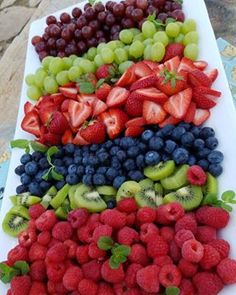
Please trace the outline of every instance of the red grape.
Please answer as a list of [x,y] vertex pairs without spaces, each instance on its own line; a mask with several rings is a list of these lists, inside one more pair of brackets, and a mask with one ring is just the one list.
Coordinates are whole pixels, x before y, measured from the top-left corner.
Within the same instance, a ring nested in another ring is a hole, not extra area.
[[111,28],[111,35],[112,35],[118,32],[119,33],[121,29],[121,26],[118,24],[114,24]]
[[132,19],[124,18],[124,20],[123,18],[121,22],[123,27],[124,28],[131,28],[135,26],[134,21]]
[[133,5],[134,6],[136,2],[136,0],[127,0],[125,1],[127,5]]
[[56,57],[57,55],[57,50],[53,49],[52,48],[49,52],[50,56],[52,56]]
[[86,3],[84,6],[84,11],[88,10],[86,9],[89,8],[92,6],[90,3]]
[[47,28],[49,28],[49,32],[48,34],[52,37],[59,37],[61,33],[61,29],[58,25],[54,24],[51,25]]
[[71,40],[72,38],[72,33],[69,28],[64,28],[61,33],[61,37],[67,41]]
[[108,26],[112,26],[115,22],[116,20],[113,14],[112,13],[108,13],[107,17],[106,15],[106,20],[105,21]]
[[65,50],[65,54],[69,56],[69,55],[76,54],[77,53],[77,49],[75,45],[71,43],[70,43],[66,46]]
[[104,37],[104,32],[102,30],[98,30],[95,34],[95,37],[99,39],[99,38]]
[[42,39],[45,41],[49,41],[47,40],[51,37],[46,33],[45,32],[42,36]]
[[168,1],[167,0],[164,6],[164,10],[163,8],[164,12],[168,12],[171,11],[172,6],[172,2]]
[[127,6],[125,11],[125,15],[129,18],[133,17],[132,16],[132,13],[134,9],[134,6],[130,5],[131,6]]
[[112,1],[108,1],[105,5],[106,9],[112,11],[113,10],[114,2]]
[[66,24],[70,22],[71,18],[71,16],[67,13],[65,12],[61,14],[60,17],[61,22]]
[[122,3],[118,3],[114,5],[113,8],[113,14],[116,16],[123,16],[124,14],[125,8],[123,4]]
[[90,8],[87,8],[84,14],[87,20],[92,20],[95,16],[96,15],[94,9],[92,7],[88,7]]
[[106,42],[106,38],[104,37],[102,37],[98,39],[98,43],[100,44],[101,43],[105,43]]
[[148,1],[146,0],[136,0],[136,4],[137,8],[139,8],[145,10],[146,9],[148,5]]
[[56,47],[60,50],[64,49],[66,45],[66,41],[62,38],[60,38],[56,40]]
[[76,29],[74,33],[74,35],[76,39],[76,40],[80,40],[82,38],[82,34],[81,30],[77,29]]
[[135,9],[134,9],[131,15],[133,20],[135,21],[139,21],[143,19],[143,11],[141,9],[137,8]]
[[77,48],[79,52],[80,53],[84,53],[87,49],[87,47],[84,41],[79,41],[77,44]]
[[118,40],[119,38],[119,32],[117,32],[113,34],[111,38],[113,40]]
[[83,29],[81,28],[87,24],[87,20],[86,20],[85,16],[81,15],[77,20],[76,24],[78,29]]
[[104,5],[103,4],[99,2],[100,3],[95,4],[94,7],[95,12],[99,13],[100,12],[104,11],[105,9]]
[[52,49],[56,48],[56,40],[53,38],[49,38],[47,42],[47,46]]
[[47,55],[48,57],[48,53],[45,51],[40,51],[39,54],[39,58],[41,62]]
[[42,38],[39,36],[34,36],[31,41],[32,45],[34,46],[38,43],[42,41]]
[[172,13],[172,17],[176,19],[177,21],[184,22],[185,18],[185,16],[182,10],[174,10]]
[[58,21],[57,20],[55,16],[51,15],[46,18],[46,23],[47,25],[54,24]]
[[102,11],[104,12],[99,12],[97,16],[98,21],[103,22],[101,23],[105,22],[106,16],[107,15],[106,12]]
[[36,52],[38,53],[42,51],[45,51],[46,49],[46,43],[42,41],[38,43],[37,43],[35,47]]
[[65,52],[63,51],[59,51],[57,55],[58,57],[62,58],[66,56]]
[[149,5],[146,11],[146,15],[149,16],[147,15],[152,15],[154,12],[157,16],[158,13],[158,10],[155,6],[151,5]]
[[89,26],[84,26],[81,31],[82,32],[82,36],[86,39],[88,39],[92,37],[93,33],[93,31],[91,27]]
[[155,7],[160,8],[162,8],[165,4],[166,1],[164,0],[153,0],[152,3]]
[[71,23],[67,25],[67,28],[73,33],[76,29],[76,25],[73,23]]
[[75,18],[81,17],[79,16],[82,14],[82,10],[80,8],[76,7],[72,10],[72,16]]
[[99,28],[100,30],[100,24],[97,19],[95,19],[89,22],[89,26],[92,28],[93,32],[96,32]]
[[164,22],[165,22],[168,16],[166,13],[159,13],[157,18],[163,21]]
[[90,38],[87,42],[88,47],[96,47],[98,43],[96,38],[92,37],[93,38]]

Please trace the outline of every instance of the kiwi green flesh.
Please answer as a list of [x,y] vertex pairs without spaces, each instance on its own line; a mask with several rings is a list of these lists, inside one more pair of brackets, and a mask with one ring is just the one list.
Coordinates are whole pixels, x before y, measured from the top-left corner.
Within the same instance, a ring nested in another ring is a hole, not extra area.
[[15,199],[14,200],[15,205],[20,205],[28,207],[38,203],[40,203],[41,200],[42,199],[36,196],[29,196],[17,195],[19,196],[14,196]]
[[103,186],[98,186],[96,187],[96,191],[101,195],[105,195],[110,196],[108,195],[112,196],[117,194],[117,190],[111,186],[107,186],[105,185]]
[[70,202],[71,209],[76,209],[77,207],[77,205],[75,199],[75,193],[77,189],[81,184],[82,186],[82,183],[79,183],[79,184],[71,186],[68,193],[69,198]]
[[165,162],[161,162],[158,164],[154,166],[149,166],[144,169],[144,175],[153,180],[156,181],[160,180],[169,176],[174,172],[175,168],[175,162],[172,160]]
[[61,207],[59,207],[55,212],[55,213],[58,218],[62,220],[66,220],[67,218],[68,213]]
[[188,184],[187,179],[187,171],[189,167],[189,165],[181,165],[175,172],[175,173],[170,176],[163,179],[161,179],[161,184],[164,189],[170,190],[174,190],[178,189],[183,186]]
[[55,209],[59,208],[66,198],[69,192],[70,186],[69,184],[65,184],[57,193],[53,199],[51,200],[50,205]]
[[156,195],[163,196],[163,191],[164,193],[162,185],[159,183],[155,183],[154,185],[154,189],[156,193]]
[[51,196],[47,194],[44,196],[43,197],[40,203],[46,210],[48,208],[52,199],[52,196]]
[[133,197],[140,191],[141,187],[138,182],[132,181],[127,181],[122,184],[117,193],[116,198],[117,202],[124,198],[128,198]]
[[200,205],[201,202],[203,197],[201,187],[197,186],[189,185],[184,187],[183,187],[175,192],[172,192],[166,195],[165,196],[163,200],[165,204],[173,202],[179,202],[187,212],[196,208]]
[[30,217],[28,211],[28,209],[23,206],[19,205],[15,206],[14,206],[9,210],[8,214],[9,213],[16,215],[17,215],[24,218],[24,219],[28,219],[29,221]]
[[27,229],[28,225],[28,220],[23,217],[13,213],[8,212],[5,217],[2,224],[3,231],[9,235],[13,237],[17,237],[21,232]]
[[154,182],[149,179],[145,179],[141,181],[140,180],[139,184],[141,188],[135,195],[135,199],[139,207],[145,207],[147,206],[152,207],[156,207],[156,194],[154,188]]
[[147,178],[145,179],[144,179],[140,181],[139,182],[139,186],[140,184],[141,188],[147,188],[155,186],[154,185],[154,183],[151,179]]
[[218,192],[218,182],[216,178],[209,173],[205,173],[207,174],[207,179],[206,183],[203,187],[203,194],[206,195],[211,193],[212,194],[216,194],[217,196]]
[[47,194],[51,196],[55,196],[57,194],[57,190],[55,186],[52,186],[47,192]]
[[28,192],[26,192],[21,194],[10,196],[10,199],[13,205],[19,205],[18,199],[20,198],[18,197],[26,197],[30,195],[30,193]]

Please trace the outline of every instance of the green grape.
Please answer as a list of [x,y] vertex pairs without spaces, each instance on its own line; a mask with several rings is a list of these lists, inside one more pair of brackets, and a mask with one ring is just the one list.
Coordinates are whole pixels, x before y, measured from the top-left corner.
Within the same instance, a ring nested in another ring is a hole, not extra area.
[[100,54],[101,53],[101,49],[105,47],[106,47],[106,43],[103,42],[101,43],[97,46],[97,54]]
[[153,46],[152,44],[151,53],[151,60],[154,61],[158,62],[162,60],[165,54],[165,49],[164,45],[160,42],[156,42]]
[[25,77],[25,81],[28,86],[34,85],[35,81],[35,75],[33,74],[29,74]]
[[125,44],[129,44],[133,42],[132,41],[134,37],[134,35],[132,31],[128,29],[127,29],[120,31],[119,35],[119,39]]
[[42,61],[42,65],[45,70],[48,70],[49,66],[50,63],[53,58],[52,56],[49,56],[45,57]]
[[123,74],[128,68],[134,64],[133,62],[128,60],[129,61],[126,61],[120,64],[118,68],[120,73]]
[[181,31],[183,34],[187,34],[188,32],[195,31],[196,29],[196,23],[194,19],[186,19],[181,28]]
[[192,43],[198,44],[199,40],[199,36],[197,32],[196,31],[192,31],[188,33],[187,33],[184,38],[183,41],[183,43],[185,46]]
[[113,62],[115,57],[114,53],[110,48],[106,47],[105,47],[101,49],[101,56],[103,60],[104,63],[109,64]]
[[117,47],[117,45],[116,40],[111,40],[113,41],[109,41],[107,44],[108,48],[110,48],[113,52]]
[[75,82],[83,73],[82,69],[80,67],[76,66],[73,66],[69,69],[68,74],[69,80]]
[[169,37],[169,44],[174,43],[174,40],[176,39],[172,38]]
[[152,45],[154,42],[154,40],[150,38],[148,38],[144,40],[143,43],[145,47],[148,45]]
[[169,23],[166,27],[166,32],[169,37],[177,37],[180,31],[180,26],[179,28],[178,24],[174,23]]
[[125,51],[126,49],[127,54],[129,54],[129,51],[130,45],[125,45],[127,46],[124,46]]
[[83,54],[83,59],[88,59],[88,54],[86,53]]
[[77,55],[73,54],[74,55],[70,55],[69,58],[72,59],[73,62],[77,57]]
[[100,54],[97,54],[94,59],[94,61],[97,67],[99,67],[104,64],[103,60]]
[[38,100],[42,95],[42,94],[41,90],[38,87],[34,86],[30,86],[27,91],[27,95],[30,99],[34,100]]
[[131,30],[134,36],[135,36],[141,33],[142,32],[138,29],[136,28],[132,28],[129,30]]
[[47,72],[43,70],[39,70],[41,71],[37,71],[34,78],[35,86],[39,87],[40,88],[44,87],[43,86],[44,79],[47,77]]
[[68,71],[63,71],[59,72],[56,76],[56,80],[58,84],[62,86],[66,84],[70,81],[68,75]]
[[161,31],[159,31],[155,33],[153,37],[153,38],[155,42],[160,42],[165,46],[167,46],[169,43],[169,39],[166,33],[167,32]]
[[120,64],[125,61],[128,60],[128,55],[127,51],[123,48],[117,48],[117,50],[116,48],[114,52],[115,56],[115,62],[118,64]]
[[81,61],[84,59],[80,57],[76,57],[78,58],[74,59],[73,64],[73,66],[79,66]]
[[57,93],[58,91],[58,85],[56,81],[53,77],[49,77],[49,76],[45,78],[44,81],[44,87],[45,91],[49,94]]
[[124,43],[119,40],[115,40],[116,44],[116,48],[114,49],[119,48],[123,48],[125,46]]
[[84,73],[94,73],[96,71],[96,67],[95,63],[89,60],[85,59],[81,60],[80,64],[80,68],[82,69]]
[[43,67],[39,67],[39,69],[38,67],[35,73],[35,74],[42,71],[46,71],[45,70]]
[[65,66],[64,67],[67,71],[71,66],[72,68],[73,63],[72,59],[68,57],[63,57],[62,59],[64,63]]
[[144,59],[147,60],[151,60],[152,45],[147,45],[145,49],[144,50]]
[[183,23],[179,21],[174,22],[179,25],[178,26],[180,27],[180,31],[181,30]]
[[142,42],[140,41],[136,41],[134,42],[130,45],[129,52],[130,56],[135,57],[133,58],[137,58],[142,57],[144,50],[144,46]]
[[156,28],[153,22],[152,22],[148,20],[146,20],[142,25],[142,31],[143,35],[145,38],[149,38],[153,37],[153,36],[156,32]]
[[183,43],[184,35],[180,33],[174,40],[175,43],[181,43],[182,44]]
[[55,75],[61,71],[64,70],[65,66],[64,62],[62,61],[64,60],[58,57],[55,58],[53,58],[50,62],[49,67],[49,71],[50,73]]
[[193,43],[194,44],[189,44],[185,47],[184,52],[184,56],[194,61],[197,60],[199,52],[199,49],[197,45]]
[[87,52],[89,60],[92,61],[93,61],[97,53],[97,48],[96,47],[93,47],[89,48],[88,52]]
[[135,41],[139,41],[143,42],[145,39],[142,33],[137,34],[135,37],[134,35],[133,42]]

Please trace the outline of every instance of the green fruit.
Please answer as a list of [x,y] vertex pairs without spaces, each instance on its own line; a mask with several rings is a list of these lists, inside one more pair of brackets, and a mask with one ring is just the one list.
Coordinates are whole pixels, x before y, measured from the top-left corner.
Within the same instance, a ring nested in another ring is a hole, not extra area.
[[29,193],[23,193],[23,194],[12,196],[10,198],[13,204],[16,205],[21,205],[27,207],[31,206],[35,204],[40,203],[41,199],[41,198],[34,196],[30,196]]
[[149,178],[155,181],[160,180],[169,176],[174,172],[175,168],[175,162],[172,160],[165,162],[161,162],[158,164],[154,166],[150,166],[145,168],[144,171],[144,175]]
[[133,181],[127,181],[123,183],[119,189],[116,196],[116,201],[118,202],[124,198],[136,197],[134,196],[139,192],[141,188],[139,184],[137,182]]
[[113,196],[117,194],[117,190],[111,186],[107,186],[106,185],[102,186],[97,186],[96,188],[97,192],[101,195]]
[[122,62],[119,66],[118,68],[120,73],[122,74],[130,67],[134,64],[133,62],[128,60],[129,61]]
[[135,58],[139,58],[142,57],[142,56],[144,52],[144,46],[142,42],[138,40],[134,41],[130,46],[129,51],[129,55]]
[[66,220],[67,218],[68,213],[61,207],[59,207],[55,212],[55,213],[58,218],[58,219],[62,220]]
[[179,189],[175,192],[172,192],[168,194],[164,197],[164,202],[165,204],[173,202],[179,202],[187,212],[196,208],[200,205],[201,202],[203,197],[201,187],[197,186],[189,185]]
[[153,37],[153,36],[156,32],[156,28],[154,23],[148,20],[146,20],[142,25],[142,32],[145,38],[149,38]]
[[108,201],[116,199],[116,194],[115,196],[107,195],[103,195],[102,197],[105,202],[107,203]]
[[25,218],[19,215],[14,213],[8,212],[5,217],[2,224],[3,231],[9,235],[13,237],[17,237],[21,232],[27,229],[28,225],[28,219]]
[[152,180],[148,179],[145,179],[141,181],[140,180],[139,184],[141,188],[140,191],[135,194],[135,199],[139,207],[147,207],[145,206],[152,207],[156,207],[156,194],[154,188],[154,184]]
[[71,209],[75,209],[78,208],[75,200],[75,193],[77,189],[82,183],[77,184],[70,187],[68,194],[70,202]]
[[123,29],[125,30],[120,31],[119,35],[119,39],[125,44],[131,44],[134,37],[134,35],[132,31],[127,29]]
[[19,216],[29,220],[30,218],[28,211],[28,209],[22,206],[18,205],[13,207],[9,210],[10,211],[7,213],[11,213]]
[[163,197],[164,193],[162,185],[159,183],[155,183],[154,185],[154,189],[156,193],[156,205],[159,206],[159,205],[163,204]]
[[213,176],[209,173],[205,173],[207,174],[207,179],[206,183],[202,188],[204,196],[211,193],[212,194],[216,194],[217,196],[218,192],[218,180]]
[[70,185],[69,184],[65,184],[57,193],[55,197],[53,197],[52,201],[51,199],[50,205],[55,209],[56,209],[61,206],[62,202],[63,203],[67,196],[70,188]]
[[189,167],[188,165],[181,165],[175,172],[175,173],[168,177],[163,179],[161,179],[161,184],[164,189],[171,190],[175,190],[185,185],[187,185],[187,171]]
[[48,208],[53,197],[56,196],[57,192],[57,191],[56,187],[52,186],[42,198],[41,202],[41,206],[42,204],[46,209]]

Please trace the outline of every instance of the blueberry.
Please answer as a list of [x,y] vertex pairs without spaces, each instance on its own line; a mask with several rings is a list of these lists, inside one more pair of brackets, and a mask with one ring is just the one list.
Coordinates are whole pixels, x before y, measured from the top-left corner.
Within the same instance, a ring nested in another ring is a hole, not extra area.
[[116,200],[115,199],[111,199],[107,201],[107,207],[108,209],[112,209],[116,207]]
[[74,163],[78,165],[82,164],[82,157],[78,155],[74,157]]
[[44,157],[40,159],[39,162],[39,166],[43,169],[49,168],[50,165],[49,164],[46,158],[47,157]]
[[90,186],[92,186],[93,182],[92,184],[92,175],[88,174],[85,174],[82,179],[82,181],[85,185]]
[[63,158],[63,161],[66,167],[67,165],[67,167],[70,166],[72,163],[73,165],[73,158],[66,156]]
[[127,171],[134,170],[136,167],[135,163],[133,159],[127,159],[123,164],[123,166]]
[[107,149],[108,150],[113,146],[113,142],[110,140],[106,141],[103,145],[103,147]]
[[25,172],[29,175],[34,175],[36,174],[38,170],[38,166],[36,162],[32,161],[30,162],[28,162],[25,166]]
[[44,170],[42,170],[38,171],[36,175],[35,174],[35,178],[36,182],[39,182],[39,184],[42,180],[43,175],[46,173],[47,173],[48,170],[46,169]]
[[27,191],[27,186],[26,186],[22,184],[22,185],[17,186],[16,188],[16,192],[17,194],[21,194]]
[[165,144],[164,151],[169,154],[173,153],[174,149],[178,146],[177,145],[174,141],[170,140],[166,140]]
[[171,138],[174,140],[180,140],[181,136],[186,132],[185,128],[180,126],[178,126],[174,128],[171,134]]
[[170,124],[169,124],[165,126],[161,129],[161,133],[162,133],[164,137],[166,137],[170,136],[172,132],[175,127],[174,125]]
[[59,190],[67,183],[63,180],[62,181],[58,181],[55,185],[56,189]]
[[138,146],[141,152],[142,151],[146,151],[147,149],[147,145],[145,143],[141,142],[140,143],[139,141]]
[[101,147],[96,151],[96,155],[100,153],[107,152],[105,148],[103,147]]
[[121,164],[117,157],[113,157],[111,161],[111,167],[112,167],[116,169],[120,169],[121,168]]
[[145,167],[145,159],[143,155],[139,155],[136,159],[136,164],[139,169],[141,169]]
[[139,146],[133,146],[129,148],[128,147],[127,153],[128,157],[132,158],[136,158],[140,152],[139,148],[137,147]]
[[212,137],[207,138],[205,143],[207,148],[208,148],[212,150],[213,150],[218,146],[218,142],[217,138],[216,138],[212,136]]
[[63,158],[64,154],[64,150],[61,148],[60,147],[57,153],[52,156],[55,158],[59,158],[57,159],[62,158]]
[[209,162],[207,160],[203,159],[202,159],[198,161],[197,164],[197,165],[201,166],[203,170],[207,171],[208,170]]
[[78,167],[74,164],[71,164],[68,168],[68,174],[73,175],[71,174],[76,174],[77,168]]
[[137,181],[137,182],[143,179],[144,177],[143,173],[141,171],[137,170],[133,170],[129,172],[128,175],[129,176],[131,180]]
[[23,173],[20,178],[21,183],[25,185],[27,185],[31,182],[31,178],[28,174],[24,173]]
[[76,174],[81,177],[82,175],[83,177],[84,171],[84,167],[81,165],[77,167]]
[[120,149],[118,146],[113,146],[110,150],[110,155],[115,156]]
[[91,148],[87,145],[85,145],[82,147],[82,151],[85,152],[89,152],[89,148]]
[[191,166],[196,164],[196,157],[192,155],[189,155],[188,164],[189,165]]
[[63,166],[64,164],[62,160],[60,159],[54,159],[53,162],[54,165],[57,166]]
[[94,152],[98,150],[99,146],[98,144],[92,144],[90,147],[90,151]]
[[126,181],[126,177],[122,176],[118,176],[114,179],[113,183],[113,187],[117,189]]
[[145,157],[145,161],[146,165],[154,165],[159,163],[161,159],[161,158],[158,152],[154,151],[150,151],[146,153]]
[[162,161],[165,162],[170,160],[171,159],[170,155],[166,154],[163,153],[162,156]]
[[208,170],[213,176],[218,177],[223,171],[223,169],[221,165],[217,164],[210,164],[208,168]]
[[148,142],[154,135],[154,132],[151,130],[146,130],[142,133],[141,137],[144,142]]
[[191,129],[191,131],[195,138],[198,138],[201,130],[199,127],[195,126],[194,125]]
[[25,171],[25,166],[24,165],[20,165],[16,167],[14,171],[15,171],[15,174],[19,175],[19,176],[23,174]]
[[218,164],[222,162],[224,158],[223,153],[219,151],[215,150],[216,151],[211,151],[208,156],[208,158],[207,156],[209,162],[214,164]]
[[200,132],[199,135],[199,137],[203,139],[207,139],[209,137],[215,136],[215,132],[213,128],[207,127],[203,127]]
[[43,153],[36,151],[32,153],[32,159],[37,162],[43,157]]
[[66,167],[62,166],[56,166],[56,172],[59,172],[57,173],[64,175],[62,176],[66,176],[68,171],[68,169]]
[[85,166],[89,164],[88,161],[88,155],[87,157],[83,157],[82,160],[82,164]]
[[154,136],[155,137],[152,137],[149,141],[149,148],[154,151],[158,151],[162,149],[164,145],[164,142],[162,138]]
[[181,137],[181,144],[185,147],[192,147],[193,144],[195,139],[192,133],[190,132],[185,132]]
[[106,171],[106,175],[107,179],[112,180],[117,176],[118,176],[118,170],[114,168],[110,167],[112,168],[110,168]]
[[123,161],[127,158],[126,152],[122,150],[119,150],[116,155],[116,156],[118,159],[118,160],[122,162]]
[[44,181],[45,180],[41,181],[39,185],[40,185],[40,187],[44,193],[45,191],[46,193],[47,189],[48,191],[51,186],[50,182]]
[[204,148],[200,150],[200,152],[199,150],[197,154],[198,158],[202,159],[207,158],[208,154],[212,151],[211,150],[207,148]]
[[105,174],[107,170],[107,168],[102,166],[103,167],[99,167],[96,172],[96,173],[101,174]]
[[95,171],[94,167],[93,167],[89,165],[85,167],[85,174],[87,174],[91,175],[95,173]]
[[79,179],[78,175],[75,174],[71,175],[72,174],[66,176],[66,182],[70,185],[74,185],[79,183]]
[[120,143],[120,138],[116,138],[114,141],[114,144],[118,145],[119,147]]
[[205,147],[205,142],[201,139],[195,139],[193,145],[193,146],[196,150],[200,150],[199,151]]
[[29,192],[33,195],[40,196],[43,194],[42,190],[37,182],[31,182],[29,185],[28,190],[29,188]]
[[94,174],[93,177],[93,181],[94,185],[104,185],[106,183],[106,179],[104,175],[102,174]]
[[109,154],[106,152],[101,152],[97,154],[97,157],[100,163],[106,163],[110,158]]
[[80,148],[76,148],[75,152],[74,153],[74,157],[81,156],[82,156],[82,150]]
[[99,162],[97,157],[92,155],[91,154],[88,158],[88,164],[92,166],[97,166]]
[[155,133],[155,136],[159,137],[164,138],[164,134],[163,134],[161,129]]
[[183,148],[177,148],[173,153],[173,159],[176,163],[177,165],[180,164],[184,164],[188,162],[189,154],[187,150]]
[[181,122],[181,124],[180,122],[178,126],[183,127],[184,127],[186,131],[190,130],[191,126],[189,123]]
[[135,145],[135,140],[133,138],[129,137],[125,137],[121,138],[120,142],[120,146],[124,148],[125,149],[126,149],[134,145]]
[[20,162],[23,164],[25,164],[31,161],[32,159],[32,158],[30,154],[26,154],[22,155],[22,157],[20,158]]

